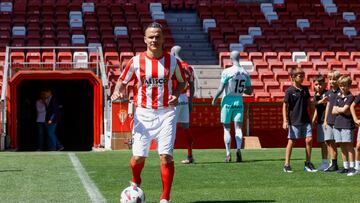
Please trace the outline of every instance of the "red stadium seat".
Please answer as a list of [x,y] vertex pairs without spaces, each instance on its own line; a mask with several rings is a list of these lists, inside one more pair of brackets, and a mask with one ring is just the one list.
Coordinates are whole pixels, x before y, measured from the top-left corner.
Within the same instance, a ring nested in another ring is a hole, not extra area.
[[43,66],[44,69],[51,69],[55,68],[54,64],[56,61],[55,55],[54,52],[43,52],[42,55],[41,61],[44,63]]
[[13,52],[11,53],[10,54],[11,68],[14,69],[20,69],[24,68],[25,56],[26,55],[22,52]]
[[336,59],[339,61],[343,61],[341,62],[348,61],[350,60],[350,53],[348,52],[336,52]]
[[61,69],[71,69],[73,67],[72,64],[72,53],[70,52],[66,52],[62,51],[58,53],[57,62],[59,63],[58,67]]
[[109,69],[110,68],[120,69],[120,63],[119,56],[117,52],[105,52],[104,56],[106,65]]
[[265,82],[265,90],[268,92],[273,92],[280,91],[280,85],[278,81],[269,81]]
[[264,84],[262,81],[258,80],[251,80],[251,84],[254,92],[256,93],[257,92],[263,92],[265,91]]
[[315,52],[311,51],[313,52],[307,52],[307,57],[308,61],[314,62],[317,61],[321,61],[321,53],[319,52]]
[[[27,64],[27,67],[33,69],[39,69],[40,67],[40,63],[41,59],[40,52],[27,52],[26,57],[26,62],[31,63],[31,64]],[[32,64],[33,62],[35,64]]]
[[284,92],[279,91],[277,92],[272,92],[270,93],[272,102],[283,102],[285,94]]
[[275,80],[279,82],[281,82],[290,81],[290,77],[288,72],[286,71],[277,71],[279,72],[275,72]]

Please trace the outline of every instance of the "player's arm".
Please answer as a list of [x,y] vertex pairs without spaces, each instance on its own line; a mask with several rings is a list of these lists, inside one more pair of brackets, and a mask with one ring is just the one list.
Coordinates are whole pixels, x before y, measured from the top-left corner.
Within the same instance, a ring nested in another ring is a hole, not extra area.
[[328,124],[327,125],[327,120],[329,112],[329,107],[330,109],[329,105],[330,107],[330,102],[328,102],[325,109],[324,122],[324,127],[327,128]]
[[126,84],[124,84],[122,80],[119,78],[116,83],[116,84],[113,94],[111,96],[111,101],[115,101],[116,100],[119,98],[119,99],[123,99],[125,96]]
[[316,124],[317,112],[315,108],[312,119],[312,123],[313,125]]
[[283,102],[282,112],[283,120],[283,129],[286,129],[284,130],[288,129],[288,104],[285,102]]
[[344,114],[348,113],[350,109],[350,105],[347,104],[342,107],[338,107],[336,109],[338,110],[336,111],[338,115],[339,114],[345,113]]
[[185,87],[186,86],[184,74],[182,70],[182,68],[179,62],[177,62],[177,67],[176,65],[175,71],[173,77],[173,79],[177,80],[177,84],[175,89],[169,97],[169,104],[172,105],[176,106],[178,102],[178,98],[181,93],[181,92]]
[[135,72],[132,63],[133,65],[133,59],[131,59],[128,63],[125,68],[120,75],[116,83],[116,85],[113,93],[111,96],[111,101],[114,101],[118,99],[118,98],[123,99],[124,99],[125,95],[126,86],[129,81],[132,80],[135,73],[133,72]]
[[356,114],[356,109],[355,108],[356,104],[357,103],[353,102],[350,107],[350,111],[353,119],[356,124],[359,125],[360,124],[360,120],[358,118]]
[[216,105],[216,101],[219,96],[221,95],[225,88],[225,84],[221,82],[218,89],[217,90],[217,91],[212,101],[212,104],[213,106]]
[[251,95],[253,93],[253,89],[252,89],[250,77],[249,76],[246,82],[245,89],[244,93],[248,95]]
[[189,81],[190,94],[189,97],[189,112],[193,111],[192,110],[193,101],[192,101],[194,96],[195,90],[195,88],[194,81]]

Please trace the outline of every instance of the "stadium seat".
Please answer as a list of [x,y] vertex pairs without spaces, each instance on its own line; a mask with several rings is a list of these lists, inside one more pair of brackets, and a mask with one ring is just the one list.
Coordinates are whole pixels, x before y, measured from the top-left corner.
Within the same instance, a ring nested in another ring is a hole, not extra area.
[[204,19],[203,22],[203,30],[204,32],[208,32],[208,29],[212,27],[216,27],[216,24],[215,19]]
[[270,93],[266,92],[255,92],[255,100],[259,102],[270,102],[271,100]]
[[73,58],[73,68],[76,69],[87,69],[88,67],[88,53],[84,51],[76,51],[75,53],[74,51]]
[[85,13],[94,13],[95,11],[95,7],[93,2],[83,2],[82,5],[82,12]]
[[289,81],[290,79],[289,73],[286,71],[277,71],[279,72],[275,72],[275,80],[281,83],[282,82]]
[[324,61],[328,62],[329,61],[335,60],[336,58],[335,52],[322,52],[321,55],[321,60]]
[[265,82],[265,90],[268,92],[279,92],[280,90],[280,85],[278,81],[269,81]]
[[14,52],[10,53],[11,68],[14,69],[22,69],[24,68],[25,56],[24,52]]
[[105,52],[104,56],[106,65],[109,68],[114,68],[118,69],[122,68],[120,66],[120,61],[119,56],[117,52]]
[[44,51],[42,54],[41,60],[43,64],[42,67],[44,69],[52,69],[56,67],[55,64],[56,60],[55,53],[53,52],[48,51]]
[[272,102],[283,102],[285,94],[284,92],[279,91],[277,92],[272,92],[270,93]]
[[27,52],[26,57],[26,62],[31,64],[27,64],[27,68],[35,69],[39,69],[40,67],[40,63],[41,59],[40,52]]
[[282,62],[278,61],[272,61],[268,62],[269,69],[273,71],[275,73],[279,72],[284,71],[284,67]]
[[72,54],[73,53],[69,52],[60,51],[58,54],[57,59],[58,64],[59,62],[58,67],[60,69],[71,69],[73,65],[72,64],[73,60],[72,62]]
[[299,63],[300,62],[307,61],[307,57],[305,52],[293,52],[292,55],[292,61]]

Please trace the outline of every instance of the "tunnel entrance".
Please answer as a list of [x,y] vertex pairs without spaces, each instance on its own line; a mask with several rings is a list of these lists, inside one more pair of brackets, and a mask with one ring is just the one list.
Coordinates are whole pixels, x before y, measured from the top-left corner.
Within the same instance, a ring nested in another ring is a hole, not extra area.
[[60,116],[56,131],[59,141],[64,145],[64,150],[75,151],[86,151],[92,149],[94,141],[94,93],[93,86],[90,81],[85,79],[71,80],[27,80],[22,80],[16,88],[17,94],[16,102],[17,132],[17,149],[23,151],[30,151],[37,150],[37,145],[36,100],[39,99],[40,91],[45,88],[51,89],[59,104],[60,110]]

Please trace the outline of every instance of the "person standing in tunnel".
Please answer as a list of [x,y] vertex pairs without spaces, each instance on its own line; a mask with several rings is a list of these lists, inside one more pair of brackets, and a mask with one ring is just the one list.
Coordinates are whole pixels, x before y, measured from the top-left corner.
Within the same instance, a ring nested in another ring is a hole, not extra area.
[[48,142],[48,146],[50,151],[56,151],[56,150],[60,151],[64,149],[63,145],[60,142],[57,137],[56,133],[56,129],[59,116],[59,105],[57,100],[53,95],[51,90],[49,89],[45,89],[44,92],[45,92],[46,102],[46,110],[45,121],[47,134]]

